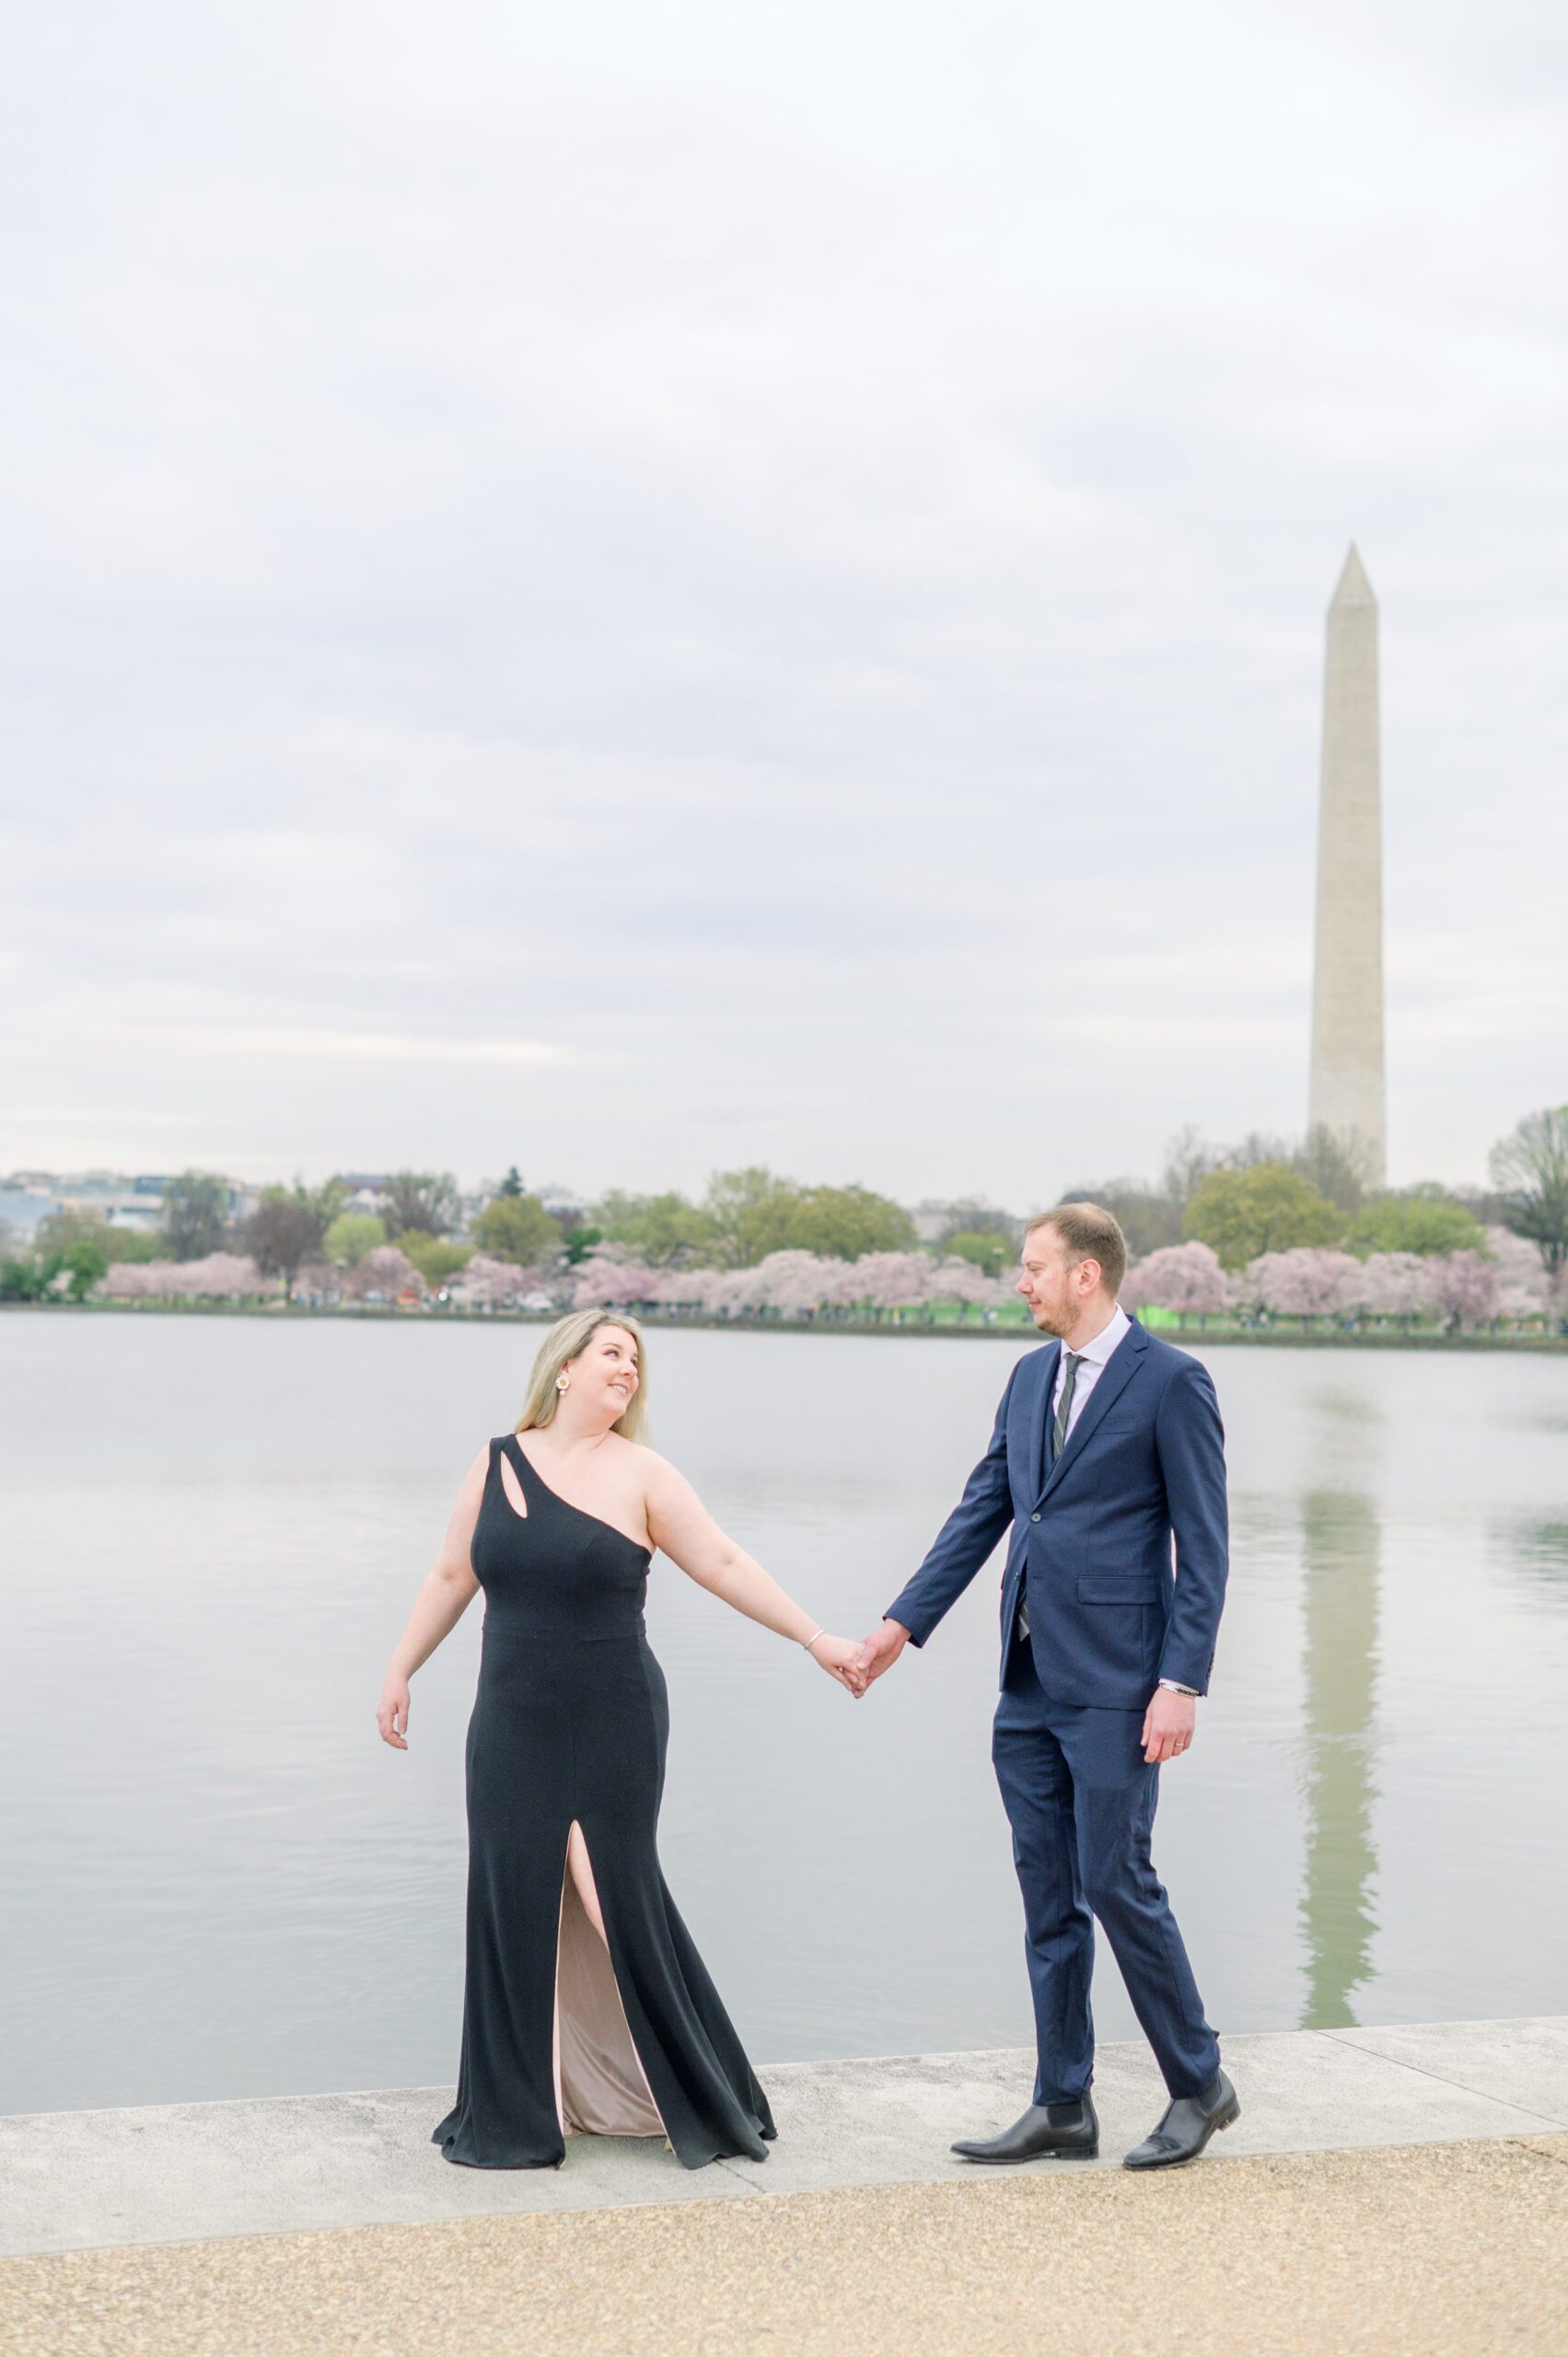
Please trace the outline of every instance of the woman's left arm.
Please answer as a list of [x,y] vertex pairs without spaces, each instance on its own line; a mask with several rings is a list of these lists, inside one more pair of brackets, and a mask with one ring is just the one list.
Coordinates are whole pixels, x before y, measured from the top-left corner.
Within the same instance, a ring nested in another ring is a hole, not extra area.
[[808,1650],[816,1661],[858,1699],[867,1682],[858,1666],[859,1643],[830,1635],[797,1605],[759,1562],[722,1531],[688,1480],[663,1458],[653,1457],[648,1472],[645,1503],[650,1538],[694,1582],[747,1617]]

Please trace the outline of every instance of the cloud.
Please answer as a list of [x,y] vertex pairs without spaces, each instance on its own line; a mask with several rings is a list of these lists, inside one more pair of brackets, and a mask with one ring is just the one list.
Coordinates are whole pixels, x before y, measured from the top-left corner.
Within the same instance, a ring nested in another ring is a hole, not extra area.
[[[1182,1120],[1223,1134],[1303,1119],[1322,610],[1353,533],[1383,601],[1391,1122],[1395,1171],[1465,1176],[1525,1106],[1562,1096],[1564,627],[1568,323],[1554,238],[1568,193],[1563,40],[1509,7],[1481,44],[1464,10],[1141,6],[1067,22],[989,0],[969,12],[807,5],[778,16],[602,5],[544,23],[461,0],[436,35],[424,10],[287,6],[250,20],[159,0],[131,20],[63,3],[19,30],[0,124],[15,417],[0,540],[0,668],[11,757],[1,862],[0,1164],[61,1157],[135,1161],[242,1155],[253,1174],[387,1161],[689,1186],[741,1155],[913,1193],[973,1185],[1021,1202],[1099,1168],[1149,1167]],[[549,1042],[549,1061],[462,1053],[444,1043]]]

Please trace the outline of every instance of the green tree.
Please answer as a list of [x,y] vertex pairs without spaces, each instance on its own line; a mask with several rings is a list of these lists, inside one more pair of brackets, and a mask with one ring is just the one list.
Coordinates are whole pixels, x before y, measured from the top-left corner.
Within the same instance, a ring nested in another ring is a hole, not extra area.
[[432,1289],[440,1288],[473,1257],[473,1248],[462,1246],[416,1231],[406,1231],[401,1242],[406,1256]]
[[947,1254],[966,1260],[991,1277],[998,1276],[1014,1258],[1013,1245],[1006,1237],[994,1231],[961,1230],[947,1237],[941,1248]]
[[104,1240],[110,1255],[110,1264],[145,1264],[167,1258],[166,1238],[161,1231],[147,1231],[110,1224]]
[[64,1256],[80,1244],[102,1250],[107,1267],[117,1262],[147,1262],[162,1257],[162,1239],[157,1234],[113,1225],[96,1212],[66,1208],[46,1216],[38,1225],[33,1237],[34,1252],[53,1260],[55,1274],[64,1262]]
[[229,1190],[226,1179],[215,1174],[192,1168],[171,1179],[164,1192],[162,1221],[164,1245],[168,1257],[180,1262],[202,1259],[221,1248],[227,1234]]
[[1553,1275],[1568,1261],[1568,1104],[1532,1112],[1492,1149],[1489,1166],[1492,1181],[1504,1197],[1504,1218],[1512,1231],[1537,1243]]
[[498,1196],[502,1198],[519,1198],[525,1191],[517,1167],[514,1165],[509,1167],[497,1190]]
[[1352,1222],[1345,1241],[1350,1249],[1365,1254],[1400,1251],[1430,1257],[1463,1250],[1484,1250],[1482,1231],[1467,1207],[1440,1189],[1415,1189],[1380,1195],[1365,1203]]
[[1346,1227],[1345,1216],[1313,1186],[1284,1163],[1264,1161],[1245,1169],[1214,1169],[1199,1183],[1187,1207],[1183,1224],[1186,1237],[1208,1244],[1227,1269],[1239,1270],[1262,1252],[1339,1243]]
[[686,1265],[717,1256],[721,1234],[712,1213],[674,1191],[651,1196],[634,1195],[612,1190],[594,1208],[590,1217],[600,1237],[632,1247],[645,1263],[656,1266]]
[[[107,1244],[92,1237],[82,1237],[66,1246],[58,1256],[61,1266],[69,1272],[68,1297],[81,1303],[107,1273],[111,1263]],[[105,1223],[105,1234],[110,1233]]]
[[60,1257],[55,1255],[18,1254],[0,1260],[0,1301],[30,1302],[45,1299],[63,1264]]
[[323,1250],[328,1260],[342,1268],[353,1267],[369,1251],[386,1243],[388,1239],[385,1223],[377,1214],[361,1212],[344,1212],[339,1213],[327,1227],[323,1238]]
[[790,1182],[780,1179],[763,1166],[751,1166],[726,1172],[715,1172],[710,1179],[703,1206],[714,1228],[714,1258],[722,1264],[732,1267],[748,1264],[741,1234],[743,1223],[778,1196],[796,1192]]
[[331,1213],[328,1190],[314,1194],[296,1182],[294,1188],[273,1187],[264,1190],[244,1230],[244,1244],[262,1275],[275,1275],[283,1278],[285,1301],[292,1301],[294,1284],[300,1268],[320,1253]]
[[389,1239],[401,1242],[411,1230],[438,1237],[448,1235],[457,1224],[459,1210],[458,1190],[452,1174],[405,1170],[389,1177],[382,1191],[382,1213]]
[[917,1240],[912,1220],[900,1205],[856,1184],[846,1188],[778,1189],[741,1213],[738,1232],[740,1266],[751,1266],[777,1249],[798,1249],[853,1261],[868,1252],[914,1249]]
[[523,1192],[517,1196],[496,1195],[480,1214],[471,1230],[477,1246],[487,1255],[521,1265],[529,1264],[560,1247],[561,1228],[536,1196]]

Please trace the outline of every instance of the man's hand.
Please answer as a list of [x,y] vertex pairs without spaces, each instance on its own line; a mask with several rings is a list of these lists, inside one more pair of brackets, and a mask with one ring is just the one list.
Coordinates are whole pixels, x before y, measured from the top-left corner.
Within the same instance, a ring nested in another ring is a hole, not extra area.
[[1194,1698],[1157,1686],[1146,1712],[1141,1737],[1146,1763],[1155,1764],[1167,1761],[1186,1751],[1191,1744],[1195,1728],[1196,1708]]
[[859,1665],[867,1688],[897,1661],[909,1639],[909,1631],[895,1620],[884,1619],[877,1629],[863,1642],[859,1655]]

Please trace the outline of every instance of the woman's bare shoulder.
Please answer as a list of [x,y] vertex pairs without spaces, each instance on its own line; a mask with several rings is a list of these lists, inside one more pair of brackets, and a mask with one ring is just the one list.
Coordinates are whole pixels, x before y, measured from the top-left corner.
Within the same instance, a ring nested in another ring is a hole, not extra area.
[[682,1480],[679,1470],[664,1457],[645,1443],[629,1440],[623,1435],[611,1434],[609,1437],[617,1444],[616,1466],[633,1472],[645,1492],[668,1486],[670,1481]]

